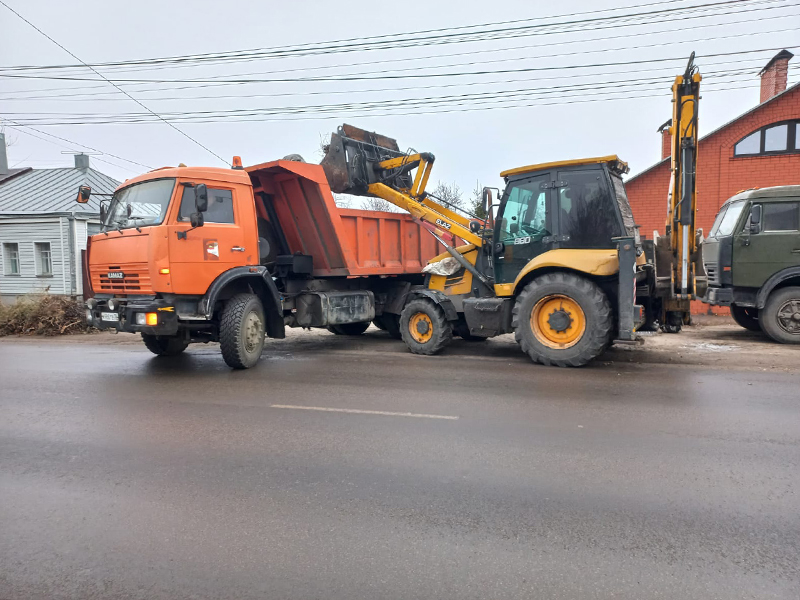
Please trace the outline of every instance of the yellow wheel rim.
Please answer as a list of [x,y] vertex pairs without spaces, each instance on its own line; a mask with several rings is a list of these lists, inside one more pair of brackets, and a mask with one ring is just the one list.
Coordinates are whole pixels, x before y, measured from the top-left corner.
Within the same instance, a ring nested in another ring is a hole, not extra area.
[[533,308],[530,318],[531,328],[537,340],[548,347],[556,349],[566,349],[579,342],[586,330],[586,320],[585,313],[577,302],[568,296],[557,294],[553,294],[540,299]]
[[433,324],[429,316],[422,312],[418,312],[410,318],[408,327],[411,337],[417,342],[423,344],[429,341],[433,334]]

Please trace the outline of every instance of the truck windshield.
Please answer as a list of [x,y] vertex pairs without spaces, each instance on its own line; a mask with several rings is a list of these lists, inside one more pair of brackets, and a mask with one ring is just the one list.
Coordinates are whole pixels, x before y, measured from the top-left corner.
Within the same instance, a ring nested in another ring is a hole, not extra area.
[[722,209],[718,215],[710,232],[708,237],[718,237],[731,235],[737,222],[745,203],[744,199],[731,203]]
[[160,224],[164,219],[172,194],[175,184],[175,178],[167,178],[137,183],[117,191],[112,198],[104,226],[105,229],[122,229],[147,226]]

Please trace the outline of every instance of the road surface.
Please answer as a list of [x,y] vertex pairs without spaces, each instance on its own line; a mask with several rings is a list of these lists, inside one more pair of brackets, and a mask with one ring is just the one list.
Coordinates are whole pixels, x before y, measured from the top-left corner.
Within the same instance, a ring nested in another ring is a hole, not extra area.
[[108,337],[0,341],[0,599],[123,598],[359,599],[454,598],[797,599],[800,595],[800,377],[797,369],[771,369],[640,361],[637,353],[616,352],[586,368],[566,370],[534,366],[508,341],[456,342],[448,355],[415,357],[379,331],[354,340],[326,334],[271,342],[259,366],[243,373],[227,370],[215,347],[194,347],[176,359],[153,358],[139,343],[108,343]]

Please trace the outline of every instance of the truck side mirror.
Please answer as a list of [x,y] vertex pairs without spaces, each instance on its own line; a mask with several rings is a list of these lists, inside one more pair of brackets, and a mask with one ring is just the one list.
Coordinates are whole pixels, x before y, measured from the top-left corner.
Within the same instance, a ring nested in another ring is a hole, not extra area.
[[758,234],[761,230],[762,206],[757,204],[751,206],[750,210],[749,231],[752,234]]
[[190,223],[193,228],[202,227],[204,224],[204,216],[202,212],[197,212],[190,215]]
[[208,211],[208,193],[206,184],[197,184],[195,187],[195,198],[196,212],[201,213]]
[[106,224],[107,212],[107,207],[103,200],[100,203],[100,220],[102,224]]
[[86,185],[80,185],[79,188],[77,197],[76,202],[80,204],[85,204],[89,201],[91,194],[91,187]]

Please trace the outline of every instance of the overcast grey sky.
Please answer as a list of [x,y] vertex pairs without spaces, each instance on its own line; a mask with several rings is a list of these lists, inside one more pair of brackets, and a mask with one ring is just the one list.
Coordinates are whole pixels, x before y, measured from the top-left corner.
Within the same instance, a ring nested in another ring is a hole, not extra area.
[[[404,4],[355,0],[290,2],[194,0],[86,1],[2,0],[85,62],[97,63],[270,48],[272,55],[225,62],[204,60],[175,65],[98,68],[154,112],[198,119],[209,110],[212,123],[176,122],[176,126],[228,161],[236,153],[249,165],[296,153],[318,162],[320,138],[346,122],[396,137],[401,145],[437,155],[432,180],[454,181],[467,191],[476,183],[500,185],[500,170],[531,163],[617,153],[638,172],[659,159],[660,141],[655,129],[671,116],[670,85],[694,49],[704,82],[699,128],[703,134],[758,104],[758,71],[781,47],[796,52],[800,44],[800,6],[796,0],[744,0],[724,4],[710,0],[612,2],[603,0],[564,2],[467,0]],[[76,60],[0,5],[0,113],[8,140],[11,166],[71,166],[72,158],[61,151],[94,148],[152,167],[179,164],[222,166],[221,161],[162,122],[127,124],[74,124],[89,121],[118,121],[145,110],[87,69],[11,70],[7,67],[73,65]],[[396,44],[403,33],[443,29],[413,38],[451,42],[428,45],[415,41],[402,48],[350,51],[361,36],[392,35],[377,41]],[[121,180],[147,169],[106,155],[93,157],[95,167]],[[297,46],[355,38],[337,49],[298,57]],[[500,30],[487,40],[455,43],[452,35],[488,30]],[[451,28],[514,20],[506,25],[452,31]],[[59,141],[13,123],[24,123],[71,141]],[[208,84],[227,79],[270,79],[258,83]],[[790,67],[790,85],[798,80],[799,56]],[[388,102],[369,109],[364,102]],[[313,77],[314,81],[273,81]],[[273,56],[290,48],[292,56]],[[251,113],[272,108],[271,115]]]

